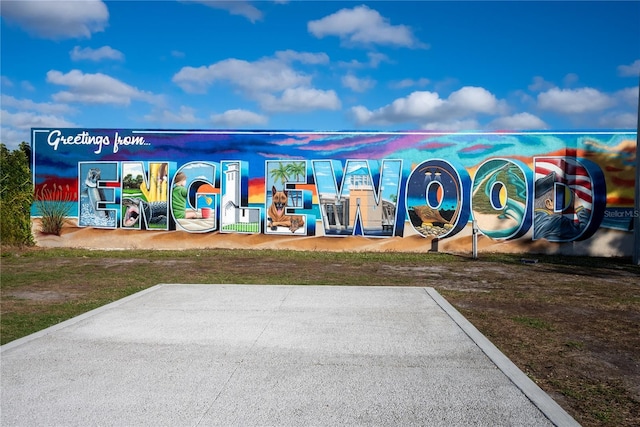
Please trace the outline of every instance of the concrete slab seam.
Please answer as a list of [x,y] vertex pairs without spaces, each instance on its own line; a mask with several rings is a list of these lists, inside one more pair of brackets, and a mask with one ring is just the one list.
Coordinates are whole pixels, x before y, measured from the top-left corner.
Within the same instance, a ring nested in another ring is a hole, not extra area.
[[83,320],[101,313],[112,308],[123,304],[127,302],[141,297],[160,288],[166,286],[163,284],[158,284],[120,299],[66,320],[44,329],[33,333],[0,346],[0,355],[4,352],[36,339],[40,338],[75,324]]
[[[254,340],[251,346],[245,353],[233,371],[229,376],[216,395],[204,412],[195,425],[199,427],[203,421],[224,391],[226,390],[229,384],[236,374],[240,367],[244,362],[246,355],[252,352],[260,338],[264,333],[272,322],[274,317],[273,314],[269,319],[269,320],[264,326],[261,331],[258,335]],[[291,289],[290,288],[285,296],[281,301],[276,311],[280,310],[285,301],[291,293]],[[231,285],[234,286],[239,286],[237,285]]]
[[433,288],[425,287],[425,291],[472,340],[485,354],[528,398],[553,424],[559,427],[577,427],[581,425],[525,374],[474,326]]

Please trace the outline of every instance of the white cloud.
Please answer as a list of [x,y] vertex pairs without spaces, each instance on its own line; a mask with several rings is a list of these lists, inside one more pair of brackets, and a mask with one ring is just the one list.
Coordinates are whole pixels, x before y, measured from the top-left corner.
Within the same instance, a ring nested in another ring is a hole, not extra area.
[[0,102],[4,108],[33,111],[44,114],[61,114],[74,112],[75,110],[64,104],[56,104],[47,102],[45,103],[39,103],[26,99],[18,99],[10,95],[2,94],[0,97]]
[[299,52],[292,50],[286,50],[284,51],[279,51],[275,53],[276,58],[288,63],[296,61],[301,63],[308,64],[329,64],[329,56],[325,53],[321,53]]
[[334,90],[321,90],[305,87],[298,87],[294,88],[288,88],[283,91],[279,98],[270,94],[264,94],[260,100],[261,107],[266,111],[271,112],[303,112],[315,110],[336,110],[340,108],[341,104]]
[[47,82],[55,84],[69,87],[69,91],[62,91],[54,94],[52,97],[56,102],[77,102],[91,104],[103,104],[128,105],[133,101],[141,101],[153,104],[158,104],[162,103],[162,97],[148,92],[142,91],[121,81],[102,73],[86,74],[79,70],[73,70],[65,74],[56,70],[50,70],[47,74]]
[[266,58],[252,62],[231,58],[207,66],[195,67],[183,67],[171,80],[188,93],[204,93],[210,85],[217,81],[227,81],[249,93],[268,91],[279,91],[291,87],[309,84],[311,80],[310,76],[296,71],[284,62],[276,59]]
[[637,78],[640,74],[640,59],[636,59],[632,64],[628,65],[622,65],[618,66],[618,75],[625,77],[635,77]]
[[194,67],[183,67],[171,80],[185,91],[191,93],[205,93],[211,85],[217,82],[227,82],[247,98],[257,101],[265,111],[309,111],[317,109],[335,109],[340,108],[340,102],[334,90],[326,91],[311,87],[312,76],[291,67],[290,62],[294,61],[312,64],[322,64],[329,60],[324,54],[317,54],[287,50],[276,53],[275,57],[263,58],[253,62],[232,58],[223,60],[208,66]]
[[563,79],[563,84],[566,86],[571,86],[578,82],[579,78],[578,74],[572,73],[568,73]]
[[405,79],[389,83],[389,87],[395,89],[402,89],[410,87],[423,87],[429,84],[430,80],[426,78],[421,78],[416,80],[412,79]]
[[52,39],[83,38],[90,38],[93,33],[100,32],[104,30],[108,22],[109,14],[106,4],[100,0],[46,0],[41,1],[2,1],[2,17],[8,21],[16,24],[32,35],[39,37]]
[[351,112],[357,124],[377,124],[384,125],[407,122],[413,122],[425,126],[437,125],[441,128],[448,123],[468,125],[474,118],[475,114],[494,114],[506,112],[505,102],[499,100],[484,88],[467,86],[450,94],[447,99],[442,99],[437,92],[417,91],[404,98],[398,98],[388,105],[372,111],[363,106],[352,107]]
[[[31,140],[30,133],[30,129],[18,129],[10,127],[0,126],[0,142],[4,144],[10,150],[14,150],[18,148],[21,142],[27,142],[27,143]],[[1,118],[1,111],[0,116]]]
[[603,116],[599,118],[598,123],[601,127],[607,128],[622,129],[629,129],[633,130],[637,129],[637,124],[638,117],[637,113],[611,113]]
[[552,88],[556,86],[553,83],[546,81],[543,77],[539,76],[535,76],[532,83],[528,86],[528,89],[533,92],[539,92],[547,90]]
[[124,56],[122,52],[119,51],[108,46],[104,46],[97,49],[93,49],[88,47],[82,49],[78,46],[75,46],[73,50],[70,52],[70,56],[73,61],[87,60],[94,61],[100,61],[104,59],[107,59],[120,61],[124,60]]
[[355,92],[364,92],[374,87],[376,84],[375,80],[368,78],[358,78],[352,74],[348,74],[343,76],[341,80],[343,86],[348,88]]
[[8,149],[16,149],[22,141],[28,142],[31,140],[30,131],[32,127],[78,127],[78,125],[63,118],[52,114],[39,114],[32,112],[25,112],[27,111],[13,113],[3,109],[0,112],[0,121],[2,125],[0,128],[0,141],[6,145]]
[[490,129],[515,130],[543,130],[548,128],[548,125],[538,117],[528,112],[524,112],[508,116],[500,117],[490,122],[487,126]]
[[458,86],[461,84],[459,80],[451,77],[447,77],[440,80],[433,82],[433,87],[436,92],[447,92],[452,90],[451,88]]
[[320,19],[308,22],[307,27],[308,31],[316,37],[321,38],[328,36],[339,36],[347,45],[376,44],[415,48],[423,48],[427,46],[417,40],[414,36],[410,27],[403,25],[391,25],[387,18],[382,17],[378,12],[362,4],[351,9],[342,9],[335,13]]
[[28,81],[24,80],[22,81],[21,82],[21,87],[25,90],[30,91],[28,92],[33,92],[37,89]]
[[565,114],[577,114],[591,112],[602,111],[613,105],[613,100],[606,94],[592,88],[585,87],[578,89],[565,89],[553,88],[539,94],[537,98],[538,102],[538,107],[544,110],[552,111]]
[[183,58],[185,57],[185,53],[181,51],[176,50],[172,50],[171,53],[172,56],[176,58]]
[[230,0],[226,1],[222,0],[180,0],[183,2],[190,2],[203,4],[211,8],[225,10],[232,15],[238,15],[244,17],[253,23],[262,19],[263,13],[248,1],[242,0]]
[[[10,88],[15,86],[13,81],[9,78],[3,75],[1,76],[0,77],[0,86],[3,90],[7,88]],[[21,88],[28,91],[32,92],[35,91],[35,87],[28,81],[24,80],[20,82],[20,84]]]
[[364,62],[359,61],[355,59],[348,61],[339,61],[338,64],[341,67],[352,69],[371,68],[377,68],[380,63],[384,62],[389,63],[393,63],[387,55],[381,53],[373,52],[368,52],[367,55],[368,61]]
[[536,101],[534,97],[530,94],[527,92],[523,90],[516,90],[511,94],[513,98],[513,99],[517,100],[518,103],[529,105],[535,105]]
[[164,109],[164,110],[154,112],[148,115],[144,116],[144,119],[153,122],[165,123],[169,123],[190,124],[195,123],[199,121],[195,115],[195,110],[192,108],[184,106],[181,106],[178,112],[176,112]]
[[2,109],[2,124],[21,129],[29,129],[33,127],[47,127],[51,126],[60,127],[74,127],[75,124],[59,116],[48,114],[43,115],[32,112],[20,112],[12,113]]
[[16,148],[23,141],[30,141],[30,129],[33,127],[47,127],[51,126],[62,127],[77,127],[77,125],[64,118],[63,115],[78,112],[68,105],[48,102],[38,102],[28,99],[19,99],[7,94],[0,94],[0,103],[2,106],[0,121],[2,125],[0,131],[0,141],[10,148]]
[[363,106],[352,107],[352,111],[355,115],[356,121],[360,124],[379,124],[383,125],[411,121],[426,122],[427,118],[437,116],[437,112],[445,103],[437,93],[425,91],[417,91],[404,98],[400,98],[395,100],[390,104],[373,111],[370,111]]
[[614,95],[615,98],[621,100],[622,104],[626,104],[634,108],[638,108],[639,86],[634,86],[636,87],[631,87],[627,88],[617,91]]
[[368,52],[367,55],[369,59],[369,61],[368,65],[373,68],[377,68],[380,63],[385,62],[392,62],[387,55],[381,53],[375,52]]
[[443,122],[432,122],[422,125],[421,129],[427,130],[440,131],[444,131],[449,132],[467,130],[474,130],[479,129],[479,124],[476,120],[472,119],[465,120],[454,120]]
[[14,86],[14,84],[11,79],[6,76],[2,75],[1,77],[0,75],[0,84],[3,88],[12,87]]
[[480,87],[466,86],[450,94],[447,101],[448,108],[457,114],[476,113],[493,114],[504,110],[504,103],[500,101],[491,93],[485,89]]
[[366,124],[375,121],[379,124],[389,124],[389,122],[382,122],[383,118],[380,114],[376,118],[374,112],[361,105],[355,106],[350,109],[350,113],[354,121],[358,124]]
[[268,121],[267,117],[250,111],[239,109],[234,109],[232,110],[228,110],[221,114],[215,114],[211,116],[211,121],[216,125],[230,127],[240,127],[256,125],[265,125]]
[[638,117],[637,109],[638,107],[639,87],[635,86],[619,90],[611,95],[613,105],[611,111],[605,112],[598,111],[596,116],[591,119],[601,127],[619,129],[636,129]]

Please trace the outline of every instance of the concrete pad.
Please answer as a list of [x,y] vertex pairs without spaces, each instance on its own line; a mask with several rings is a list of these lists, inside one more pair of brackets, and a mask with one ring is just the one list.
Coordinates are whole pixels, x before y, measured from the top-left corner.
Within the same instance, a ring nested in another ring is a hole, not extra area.
[[1,347],[1,426],[210,426],[327,426],[331,425],[512,426],[579,425],[502,354],[432,288],[390,287],[228,285],[160,285]]

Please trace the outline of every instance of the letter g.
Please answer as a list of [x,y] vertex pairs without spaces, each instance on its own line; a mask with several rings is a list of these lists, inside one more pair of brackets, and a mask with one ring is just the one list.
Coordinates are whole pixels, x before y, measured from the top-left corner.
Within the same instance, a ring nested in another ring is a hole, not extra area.
[[[57,151],[60,140],[61,131],[59,130],[54,130],[49,133],[48,138],[48,145],[52,146],[56,151]],[[53,136],[55,136],[55,139],[52,139]]]

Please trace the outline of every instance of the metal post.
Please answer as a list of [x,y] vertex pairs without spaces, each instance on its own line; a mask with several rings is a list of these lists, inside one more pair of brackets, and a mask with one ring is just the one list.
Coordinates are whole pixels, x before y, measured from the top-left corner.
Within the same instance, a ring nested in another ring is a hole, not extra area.
[[473,259],[477,259],[478,257],[477,248],[478,232],[477,221],[473,219],[472,224],[472,255]]
[[[640,90],[639,88],[638,107],[638,117],[636,133],[636,152],[635,197],[635,205],[633,213],[634,215],[633,222],[634,220],[634,240],[633,263],[636,265],[640,265],[640,141],[638,137],[640,134]],[[639,77],[639,83],[640,81],[640,75]]]

